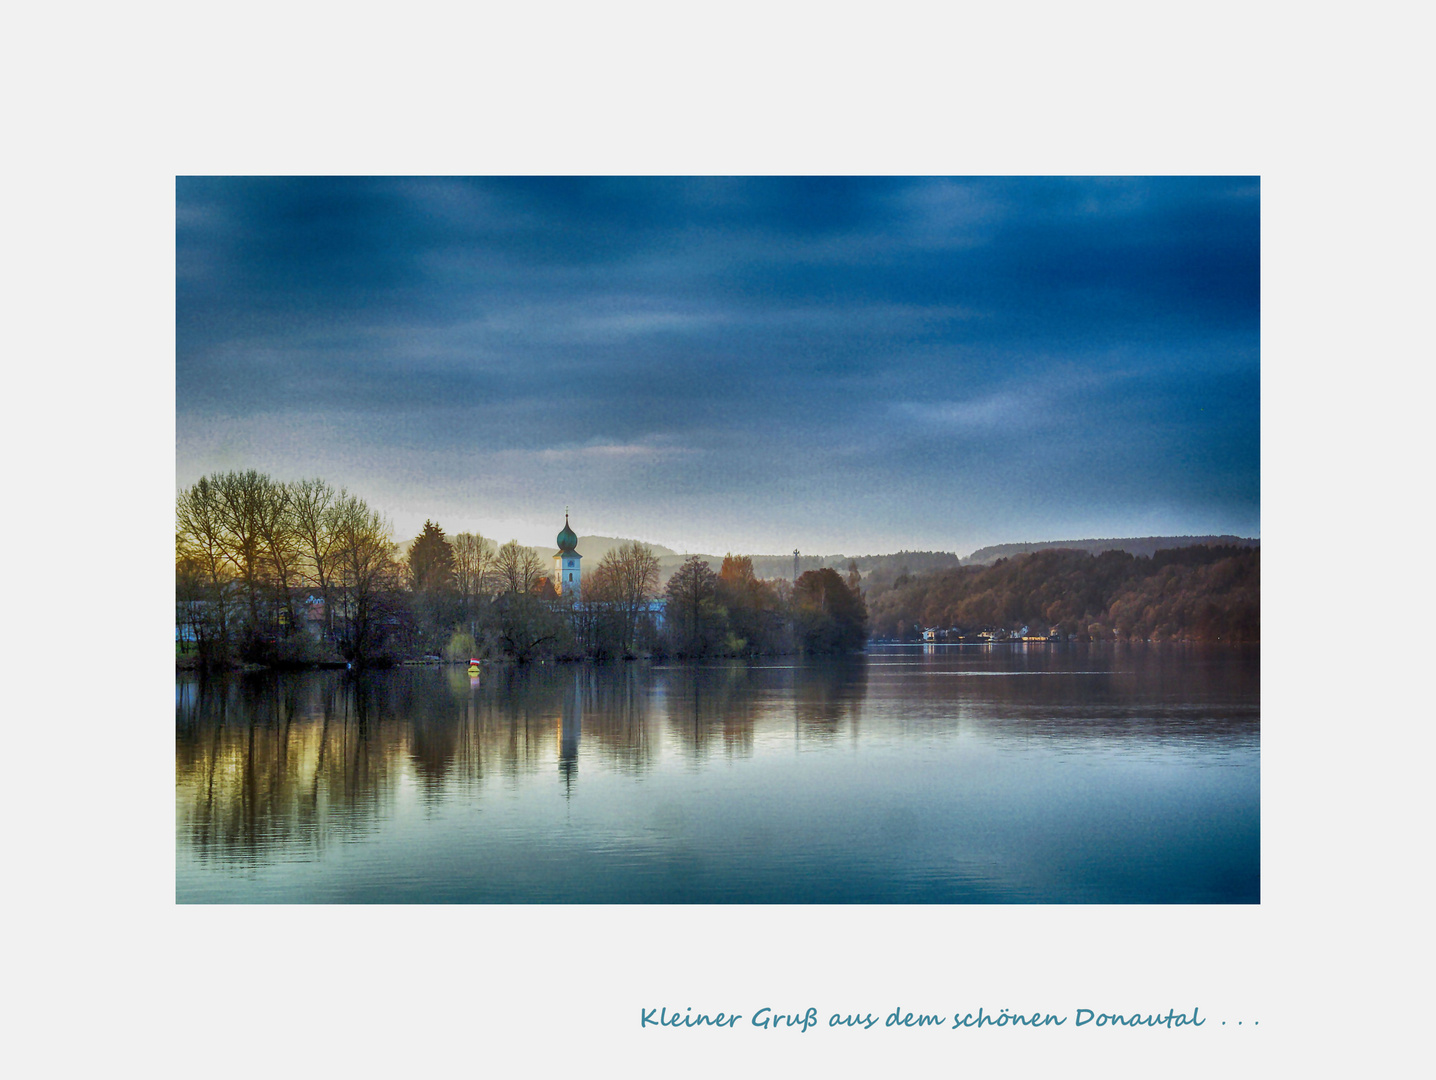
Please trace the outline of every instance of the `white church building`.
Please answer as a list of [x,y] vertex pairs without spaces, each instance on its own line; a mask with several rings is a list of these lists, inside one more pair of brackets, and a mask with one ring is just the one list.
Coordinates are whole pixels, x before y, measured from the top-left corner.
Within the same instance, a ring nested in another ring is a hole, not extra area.
[[578,538],[569,525],[567,510],[565,516],[565,524],[557,537],[558,552],[553,556],[555,571],[554,576],[555,590],[560,596],[571,595],[578,600],[581,595],[581,556],[576,549]]

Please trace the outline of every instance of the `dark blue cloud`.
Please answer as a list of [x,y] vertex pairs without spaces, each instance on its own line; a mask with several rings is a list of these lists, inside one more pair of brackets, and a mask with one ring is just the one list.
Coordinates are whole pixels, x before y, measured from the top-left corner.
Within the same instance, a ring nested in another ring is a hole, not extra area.
[[[516,521],[577,474],[606,528],[659,538],[716,537],[713,521],[742,519],[703,501],[741,502],[763,534],[728,538],[730,548],[804,542],[821,503],[825,525],[814,546],[968,546],[1046,531],[1255,531],[1259,526],[1259,183],[1252,179],[975,179],[762,178],[180,179],[177,184],[177,376],[180,480],[239,463],[285,472],[339,470],[357,488],[410,491],[422,475],[440,514],[463,488],[511,503],[493,512]],[[526,470],[536,494],[519,497],[484,470]],[[712,510],[708,524],[663,518]],[[961,523],[940,507],[962,500]],[[266,461],[236,462],[259,447]]]

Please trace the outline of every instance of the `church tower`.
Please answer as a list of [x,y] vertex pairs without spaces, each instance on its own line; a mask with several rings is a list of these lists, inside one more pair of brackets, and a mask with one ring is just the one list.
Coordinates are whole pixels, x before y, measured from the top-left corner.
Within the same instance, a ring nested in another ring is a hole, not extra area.
[[580,565],[581,555],[576,551],[577,537],[570,527],[566,509],[564,526],[557,536],[557,543],[559,550],[554,556],[555,573],[554,577],[556,592],[560,595],[573,595],[576,600],[580,595],[581,573]]

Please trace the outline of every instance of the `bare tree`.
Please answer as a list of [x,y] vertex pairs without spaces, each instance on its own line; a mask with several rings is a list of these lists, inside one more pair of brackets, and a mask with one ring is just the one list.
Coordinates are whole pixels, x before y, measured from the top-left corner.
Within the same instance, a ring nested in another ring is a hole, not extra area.
[[368,657],[380,638],[380,621],[385,613],[384,599],[398,586],[401,570],[395,559],[396,546],[392,539],[392,529],[384,518],[356,496],[346,495],[340,497],[332,508],[334,584],[341,595],[350,648],[355,659],[361,662]]
[[546,567],[545,560],[541,557],[531,548],[525,548],[522,553],[521,564],[521,578],[528,592],[532,592],[537,589],[545,575]]
[[265,579],[266,560],[264,550],[263,523],[269,498],[268,488],[272,480],[253,469],[242,472],[232,472],[219,475],[212,480],[219,494],[218,506],[223,529],[225,555],[243,586],[248,603],[251,627],[257,629],[261,625],[260,598]]
[[593,601],[607,603],[615,617],[619,650],[626,653],[633,649],[639,617],[656,595],[660,570],[658,558],[648,546],[636,541],[630,541],[608,551],[600,561],[594,575],[594,588],[586,591]]
[[268,564],[265,575],[272,586],[276,603],[287,618],[287,629],[292,632],[297,626],[292,593],[299,580],[299,566],[303,551],[302,540],[296,526],[290,486],[264,477],[258,524],[264,558]]
[[509,592],[498,600],[498,631],[505,651],[521,662],[528,660],[537,652],[540,646],[556,640],[562,632],[562,624],[555,603],[527,592]]
[[460,533],[453,537],[451,543],[454,556],[454,574],[460,595],[468,602],[488,593],[495,570],[495,548],[493,542],[476,533]]
[[454,558],[454,578],[464,619],[470,634],[477,637],[477,615],[482,601],[492,594],[496,573],[494,544],[477,533],[462,533],[455,536],[451,542]]
[[201,478],[195,485],[181,493],[176,503],[177,572],[185,562],[197,567],[204,586],[203,594],[194,600],[203,612],[221,655],[228,650],[229,624],[227,594],[232,572],[226,557],[227,543],[218,487],[207,478]]
[[297,481],[289,486],[290,505],[294,531],[303,550],[301,569],[303,579],[312,587],[317,588],[324,606],[326,628],[331,634],[333,629],[331,580],[334,573],[334,553],[335,539],[334,518],[336,505],[347,497],[347,492],[336,492],[330,484],[319,479]]
[[531,593],[543,575],[544,563],[531,548],[520,546],[516,540],[510,540],[499,549],[495,558],[495,570],[504,590],[510,593]]
[[221,663],[229,658],[230,649],[232,568],[227,558],[227,539],[217,486],[207,478],[202,479],[179,495],[176,502],[176,581],[177,625],[188,626],[204,664]]

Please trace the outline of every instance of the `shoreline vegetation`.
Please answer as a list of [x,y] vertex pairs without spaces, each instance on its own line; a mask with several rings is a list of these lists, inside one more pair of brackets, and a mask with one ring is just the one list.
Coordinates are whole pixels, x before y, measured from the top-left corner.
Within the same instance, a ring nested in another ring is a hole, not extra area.
[[858,651],[869,641],[1172,641],[1242,644],[1260,642],[1260,548],[1241,544],[1203,543],[1140,554],[1047,547],[980,565],[962,565],[949,553],[900,553],[849,560],[844,574],[831,565],[805,570],[795,580],[757,575],[753,557],[726,555],[716,569],[704,556],[688,556],[665,580],[658,552],[635,539],[609,546],[582,579],[581,599],[557,593],[540,551],[511,540],[501,546],[477,533],[448,534],[432,520],[402,550],[387,519],[357,496],[319,479],[284,482],[252,470],[209,475],[180,493],[176,502],[176,660],[178,668],[200,670],[332,667],[387,667],[409,663],[515,662],[836,654]]

